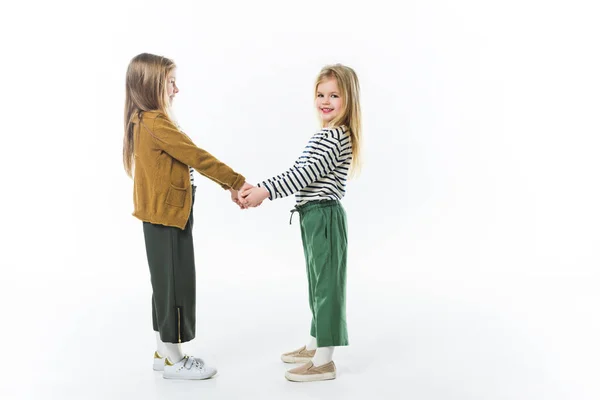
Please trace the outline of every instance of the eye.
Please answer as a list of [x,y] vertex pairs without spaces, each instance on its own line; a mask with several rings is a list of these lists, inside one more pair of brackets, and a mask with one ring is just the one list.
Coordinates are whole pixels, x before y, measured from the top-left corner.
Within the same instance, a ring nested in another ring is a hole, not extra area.
[[318,95],[317,93],[317,97],[321,98],[324,97],[323,94],[319,93]]
[[334,98],[338,98],[340,97],[336,94],[333,94],[332,97]]

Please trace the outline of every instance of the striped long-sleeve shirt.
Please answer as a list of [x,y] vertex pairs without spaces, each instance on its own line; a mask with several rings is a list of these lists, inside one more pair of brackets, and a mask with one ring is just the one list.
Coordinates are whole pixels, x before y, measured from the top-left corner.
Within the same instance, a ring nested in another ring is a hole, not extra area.
[[273,200],[294,194],[296,194],[296,203],[300,205],[312,200],[340,200],[344,197],[346,182],[352,159],[352,145],[348,127],[325,128],[314,134],[301,155],[290,169],[283,173],[260,183],[256,186],[267,188],[269,195],[269,199]]

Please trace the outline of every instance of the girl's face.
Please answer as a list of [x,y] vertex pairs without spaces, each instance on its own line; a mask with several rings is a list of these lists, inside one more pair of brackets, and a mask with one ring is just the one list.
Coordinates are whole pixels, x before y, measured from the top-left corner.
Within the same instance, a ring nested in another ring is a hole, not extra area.
[[172,105],[173,100],[175,96],[179,91],[179,90],[176,84],[176,70],[174,69],[168,74],[167,79],[167,92],[169,99],[170,104]]
[[315,102],[317,110],[323,122],[323,126],[328,126],[342,111],[342,107],[343,105],[341,95],[335,78],[330,78],[320,83],[317,87],[317,94]]

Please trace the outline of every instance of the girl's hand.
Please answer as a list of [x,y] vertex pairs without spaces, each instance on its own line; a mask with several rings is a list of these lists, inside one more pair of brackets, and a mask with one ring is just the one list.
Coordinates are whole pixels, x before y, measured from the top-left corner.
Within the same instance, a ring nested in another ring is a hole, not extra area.
[[248,207],[256,207],[262,204],[263,201],[269,197],[269,192],[265,188],[259,187],[251,187],[253,188],[240,190],[240,196],[244,199],[245,203]]
[[233,189],[229,189],[229,190],[231,194],[231,200],[235,203],[241,208],[239,209],[243,209],[248,208],[242,204],[239,200],[239,193],[238,191]]
[[245,182],[238,192],[237,193],[237,202],[236,202],[240,207],[242,209],[247,209],[248,205],[246,201],[241,195],[242,192],[249,189],[254,188],[254,186],[246,182]]

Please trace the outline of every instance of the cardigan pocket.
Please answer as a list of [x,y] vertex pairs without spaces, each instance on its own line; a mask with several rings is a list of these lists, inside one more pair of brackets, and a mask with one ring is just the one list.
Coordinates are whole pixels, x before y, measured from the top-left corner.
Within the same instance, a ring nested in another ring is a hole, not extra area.
[[177,207],[183,208],[185,201],[187,192],[187,188],[181,188],[171,185],[168,191],[166,199],[166,204]]

